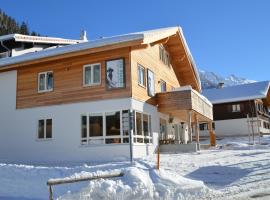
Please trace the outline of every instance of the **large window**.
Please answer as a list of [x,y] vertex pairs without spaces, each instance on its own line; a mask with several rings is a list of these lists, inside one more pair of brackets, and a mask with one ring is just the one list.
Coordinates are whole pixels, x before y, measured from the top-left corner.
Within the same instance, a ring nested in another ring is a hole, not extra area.
[[106,137],[107,137],[105,141],[106,144],[113,143],[121,143],[121,139],[120,134],[121,130],[120,129],[120,111],[116,112],[110,112],[105,114],[106,116]]
[[42,119],[38,121],[38,139],[51,139],[52,137],[52,119]]
[[146,85],[145,70],[145,68],[139,64],[138,65],[138,84],[141,86],[145,87]]
[[147,73],[147,87],[148,95],[151,97],[155,96],[155,86],[154,73],[150,70],[148,68]]
[[124,59],[116,59],[114,60],[106,61],[106,83],[107,89],[111,89],[124,88],[125,86],[125,66]]
[[83,76],[83,80],[84,86],[88,86],[99,85],[101,82],[101,67],[100,63],[95,63],[97,64],[93,64],[85,65],[83,70],[84,70]]
[[53,72],[51,71],[49,72],[42,72],[38,74],[38,92],[48,92],[53,90]]
[[139,112],[135,112],[135,124],[134,141],[136,143],[152,143],[151,123],[151,116],[147,114]]
[[82,126],[81,133],[81,143],[84,144],[99,144],[103,143],[103,114],[101,113],[102,114],[96,113],[98,114],[82,115],[81,118],[81,128]]
[[129,143],[129,110],[124,110],[122,111],[108,112],[104,113],[94,114],[85,114],[81,116],[81,144],[100,144],[125,143]]

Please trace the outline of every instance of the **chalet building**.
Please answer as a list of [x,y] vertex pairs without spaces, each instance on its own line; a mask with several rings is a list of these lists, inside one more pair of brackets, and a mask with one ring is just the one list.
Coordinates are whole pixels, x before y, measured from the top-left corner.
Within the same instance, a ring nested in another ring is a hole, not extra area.
[[[215,127],[215,131],[217,136],[228,136],[255,135],[270,134],[270,115],[269,111],[270,103],[270,81],[264,81],[262,82],[257,82],[246,84],[228,87],[221,87],[213,89],[208,89],[203,91],[203,94],[212,102],[213,106],[213,111]],[[208,129],[207,124],[200,124],[201,135],[206,134],[202,132]]]
[[[0,59],[0,91],[1,95],[0,114],[0,162],[17,162],[29,163],[107,161],[134,158],[155,153],[159,140],[164,144],[171,143],[176,144],[192,142],[192,134],[196,135],[196,143],[199,143],[198,122],[204,122],[212,124],[212,104],[200,94],[201,90],[200,79],[194,62],[180,27],[172,27],[87,41],[84,35],[84,40],[70,40],[18,35],[6,36],[1,36],[1,53],[7,55]],[[18,48],[22,49],[21,55],[15,55],[14,51],[19,52]],[[36,46],[42,46],[38,51]],[[215,135],[211,129],[210,134]]]

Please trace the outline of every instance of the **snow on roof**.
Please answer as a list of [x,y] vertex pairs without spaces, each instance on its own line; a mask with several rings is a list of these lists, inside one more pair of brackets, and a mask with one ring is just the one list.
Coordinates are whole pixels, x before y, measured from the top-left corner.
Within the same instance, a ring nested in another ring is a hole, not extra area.
[[29,42],[44,43],[48,43],[65,44],[74,44],[83,42],[85,41],[79,40],[75,40],[60,38],[54,37],[50,37],[34,36],[19,34],[8,34],[10,35],[6,35],[0,36],[0,41],[12,40],[13,39],[18,42]]
[[263,81],[261,82],[256,82],[252,83],[233,86],[221,88],[217,89],[218,88],[204,90],[202,94],[208,98],[213,104],[224,103],[234,102],[250,100],[267,98],[267,94],[269,90],[270,85],[270,81]]
[[5,66],[33,60],[38,59],[69,53],[100,47],[122,43],[139,40],[142,40],[142,44],[148,44],[175,34],[178,32],[182,41],[187,54],[190,61],[197,80],[201,90],[201,84],[199,74],[197,68],[182,31],[181,27],[176,26],[174,27],[170,27],[132,33],[110,37],[105,37],[100,39],[88,41],[74,40],[68,40],[60,38],[56,38],[33,36],[27,36],[19,34],[13,34],[0,37],[0,41],[2,40],[6,40],[14,37],[17,41],[22,40],[26,41],[28,39],[32,41],[35,39],[45,42],[47,38],[49,42],[50,41],[54,41],[59,43],[64,42],[70,42],[71,45],[60,47],[53,49],[46,49],[36,52],[29,53],[14,57],[9,57],[0,59],[0,68]]

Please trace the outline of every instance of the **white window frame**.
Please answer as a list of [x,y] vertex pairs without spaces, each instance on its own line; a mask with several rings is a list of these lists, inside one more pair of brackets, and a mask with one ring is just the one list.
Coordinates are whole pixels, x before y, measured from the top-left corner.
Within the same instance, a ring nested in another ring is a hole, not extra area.
[[[124,109],[120,110],[110,110],[105,112],[91,113],[82,113],[80,116],[80,142],[81,146],[100,145],[121,145],[130,144],[128,143],[123,143],[124,138],[129,138],[129,135],[123,135],[123,121],[122,117],[123,115],[123,111],[127,110],[131,110],[129,109]],[[110,113],[113,112],[120,112],[120,135],[107,136],[106,133],[106,113]],[[89,133],[90,133],[89,126],[89,117],[91,117],[92,116],[102,116],[103,122],[103,126],[102,131],[103,129],[103,135],[101,136],[90,136]],[[81,122],[82,116],[86,116],[87,121],[86,124],[87,133],[86,138],[82,138],[81,132],[82,130],[82,124]],[[119,143],[112,143],[106,144],[106,139],[112,139],[114,138],[119,138],[121,142]],[[102,142],[101,144],[97,143],[92,143],[90,142],[95,140],[101,140]],[[85,140],[86,140],[86,142],[82,142]]]
[[[140,64],[138,64],[137,67],[138,81],[138,85],[144,87],[142,88],[146,88],[146,68],[144,67]],[[143,70],[143,80],[144,84],[141,83],[140,76],[140,70]]]
[[[135,134],[133,136],[133,142],[137,144],[152,144],[153,140],[152,139],[152,129],[151,125],[152,125],[151,119],[152,119],[151,115],[148,113],[137,111],[135,109],[134,116],[134,124],[135,128],[134,126]],[[139,113],[141,116],[141,123],[142,131],[142,135],[138,135],[137,133],[137,129],[136,120],[137,116],[136,113]],[[147,136],[146,137],[144,133],[143,120],[143,115],[147,115],[148,117],[148,125],[149,135]],[[137,138],[139,138],[143,139],[143,142],[141,143],[137,142]],[[145,139],[148,139],[149,142],[147,143],[145,143]]]
[[[52,73],[53,75],[53,71],[45,71],[47,72],[42,72],[38,73],[38,93],[49,92],[53,91],[54,85],[54,74],[53,77],[53,81],[52,85],[53,84],[51,89],[48,89],[47,86],[47,81],[48,73]],[[45,76],[45,88],[44,90],[40,90],[40,77],[43,73]]]
[[[83,66],[83,86],[85,87],[92,86],[96,86],[101,84],[101,63],[94,63],[92,64],[87,64]],[[94,81],[94,66],[95,66],[98,65],[100,70],[99,77],[99,82],[97,83],[92,82]],[[84,82],[86,81],[85,76],[85,69],[87,68],[90,67],[91,71],[90,69],[91,73],[91,83],[87,84]]]
[[233,104],[232,107],[232,112],[241,112],[241,108],[240,104]]
[[[38,119],[37,123],[37,127],[36,140],[39,141],[43,141],[52,140],[53,138],[53,119],[51,118],[47,118],[45,119]],[[47,136],[46,134],[47,128],[47,120],[51,120],[52,122],[52,134],[51,132],[52,137],[50,138],[45,137]],[[39,138],[39,121],[42,121],[40,120],[44,121],[44,136],[43,138]]]

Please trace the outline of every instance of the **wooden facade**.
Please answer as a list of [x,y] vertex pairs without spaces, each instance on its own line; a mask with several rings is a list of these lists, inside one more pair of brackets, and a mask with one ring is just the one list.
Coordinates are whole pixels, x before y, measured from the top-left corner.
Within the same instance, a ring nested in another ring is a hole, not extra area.
[[[17,71],[17,108],[27,108],[39,106],[56,105],[70,103],[117,98],[131,97],[130,72],[130,48],[122,48],[117,50],[101,52],[95,54],[91,53],[87,55],[70,57],[71,58],[58,59],[37,64],[33,64],[26,67],[18,68]],[[105,61],[118,58],[124,58],[125,62],[125,82],[126,80],[125,88],[110,90],[106,89],[105,76]],[[83,66],[87,64],[91,64],[94,63],[101,63],[101,84],[94,86],[83,86]],[[54,77],[54,86],[53,91],[50,92],[38,93],[38,73],[47,71],[53,71]]]
[[[17,90],[16,105],[17,109],[56,105],[100,100],[118,98],[131,98],[154,105],[159,107],[159,111],[167,113],[170,109],[177,112],[177,116],[181,118],[181,113],[192,110],[200,116],[200,120],[211,120],[212,113],[210,109],[201,97],[194,92],[196,90],[200,93],[200,81],[197,75],[195,66],[183,36],[181,30],[172,28],[169,32],[161,33],[157,36],[152,35],[147,37],[147,39],[138,39],[131,41],[117,43],[112,45],[108,45],[61,54],[48,57],[43,57],[39,59],[27,60],[0,68],[0,72],[17,69]],[[125,87],[111,90],[106,87],[106,79],[105,64],[107,60],[124,58],[125,64]],[[101,63],[101,84],[93,86],[84,86],[83,81],[83,65]],[[53,72],[53,90],[48,92],[38,92],[38,74],[47,71]],[[154,81],[155,95],[149,97],[149,91],[147,87],[147,72],[149,69],[154,75]],[[145,85],[138,84],[138,65],[141,65],[145,70]],[[170,92],[181,86],[185,86],[190,84],[193,89],[190,93],[182,92]],[[166,62],[160,57],[160,46],[167,52]],[[161,83],[166,83],[165,94],[161,93]],[[162,96],[165,95],[165,100]]]
[[[138,100],[147,102],[154,105],[156,104],[156,100],[148,95],[147,86],[147,70],[151,70],[154,74],[155,84],[155,91],[156,93],[160,92],[161,88],[160,81],[162,80],[166,82],[166,91],[170,91],[174,88],[180,87],[180,83],[176,76],[175,72],[172,66],[165,65],[160,59],[159,54],[159,44],[153,46],[149,46],[143,49],[132,49],[131,54],[131,66],[132,72],[131,70],[132,78],[132,97]],[[146,83],[145,87],[138,84],[138,65],[142,65],[145,69],[145,73]]]
[[[218,120],[235,119],[246,118],[248,113],[250,117],[256,117],[256,113],[255,109],[256,109],[254,100],[250,100],[252,101],[231,102],[229,103],[215,104],[213,107],[214,119],[215,121]],[[240,111],[238,112],[233,112],[232,107],[233,105],[237,105],[238,103],[240,106]]]
[[170,115],[175,116],[184,121],[186,121],[189,117],[189,111],[192,111],[192,114],[191,121],[195,122],[196,120],[208,122],[213,120],[212,107],[212,106],[193,90],[185,90],[183,91],[175,91],[162,93],[158,93],[157,96],[157,104],[159,112],[161,112],[166,113]]

